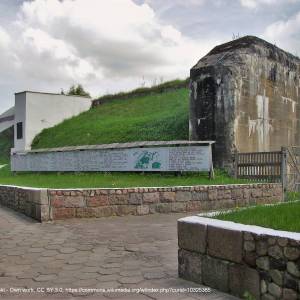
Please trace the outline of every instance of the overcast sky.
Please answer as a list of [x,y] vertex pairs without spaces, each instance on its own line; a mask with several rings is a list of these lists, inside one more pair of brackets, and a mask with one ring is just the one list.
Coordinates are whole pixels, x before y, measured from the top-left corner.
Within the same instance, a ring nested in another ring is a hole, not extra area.
[[81,83],[95,97],[102,94],[128,90],[141,86],[144,81],[148,86],[156,81],[187,77],[190,69],[197,61],[216,45],[231,40],[233,35],[257,35],[295,54],[300,55],[300,0],[31,0],[0,0],[0,113],[14,105],[14,93],[24,90],[31,90],[53,92],[60,92],[61,88],[67,90],[72,84]]

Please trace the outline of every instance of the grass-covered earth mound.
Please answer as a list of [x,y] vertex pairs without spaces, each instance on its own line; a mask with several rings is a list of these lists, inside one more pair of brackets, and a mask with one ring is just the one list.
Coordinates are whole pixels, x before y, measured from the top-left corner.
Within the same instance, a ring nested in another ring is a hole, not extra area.
[[280,230],[296,232],[300,232],[300,201],[295,201],[276,205],[260,206],[252,207],[245,209],[236,210],[231,212],[226,212],[218,214],[215,218],[220,220],[231,221],[248,225],[254,225]]
[[32,144],[32,149],[60,147],[67,146],[84,145],[103,144],[119,142],[123,142],[169,140],[188,140],[188,105],[189,93],[187,88],[181,88],[174,90],[161,93],[150,93],[147,95],[125,99],[113,99],[101,105],[70,119],[68,119],[54,127],[43,130],[40,134],[36,136]]
[[13,127],[11,127],[0,133],[0,165],[5,164],[7,164],[9,160],[10,152],[11,148],[13,148]]

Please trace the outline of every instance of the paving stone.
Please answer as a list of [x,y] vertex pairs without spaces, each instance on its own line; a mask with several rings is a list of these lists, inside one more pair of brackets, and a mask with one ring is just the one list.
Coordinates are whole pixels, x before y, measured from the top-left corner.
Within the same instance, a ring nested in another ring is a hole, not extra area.
[[45,248],[29,248],[27,251],[27,252],[32,253],[39,253],[45,251]]
[[161,266],[161,263],[156,261],[150,261],[142,263],[142,266],[145,267],[151,268],[153,267],[157,267]]
[[111,263],[105,263],[101,264],[101,267],[107,269],[117,268],[121,267],[121,263],[117,262],[113,262]]
[[84,267],[80,264],[72,265],[64,264],[66,265],[63,265],[62,269],[65,270],[71,270],[69,271],[75,270],[79,270],[80,268],[80,270]]
[[35,277],[32,279],[38,282],[43,282],[55,280],[57,277],[57,275],[52,274],[50,275],[40,275],[36,277]]
[[166,273],[164,272],[147,272],[143,274],[144,278],[148,280],[157,279],[161,279],[166,277]]
[[36,260],[39,262],[48,263],[55,261],[57,259],[53,256],[49,257],[40,257]]
[[97,280],[101,282],[105,282],[116,281],[120,276],[117,274],[112,274],[110,275],[99,275],[97,278]]
[[7,255],[10,256],[19,256],[24,254],[25,252],[25,250],[12,250],[8,252]]
[[42,256],[47,257],[49,257],[57,255],[59,253],[55,250],[44,250],[44,252],[42,252]]
[[90,273],[97,272],[99,269],[99,267],[98,267],[88,266],[90,267],[85,267],[80,269],[81,272],[86,273]]
[[138,245],[125,245],[125,247],[124,247],[126,251],[132,252],[136,252],[140,251],[140,249]]
[[[13,212],[8,213],[0,207],[0,286],[23,285],[29,284],[34,287],[46,286],[79,287],[101,287],[105,288],[125,286],[132,287],[149,285],[148,286],[170,287],[193,286],[192,282],[179,279],[176,273],[177,267],[177,233],[176,228],[177,220],[187,214],[161,215],[154,215],[134,217],[110,218],[90,220],[65,220],[41,224],[22,218]],[[84,298],[80,295],[44,294],[43,298],[55,299],[78,298]],[[232,297],[215,291],[214,297],[201,295],[201,299],[233,299]],[[123,295],[122,299],[150,299],[147,295]],[[65,248],[73,248],[77,251],[70,253],[62,253],[58,251]],[[17,250],[25,253],[21,255],[8,256],[8,252]],[[9,270],[13,275],[9,277],[1,276],[1,270]],[[292,287],[294,283],[286,273],[285,282]],[[46,251],[55,251],[60,254],[53,256],[42,256],[42,253],[54,253]],[[93,294],[87,297],[93,299],[102,299],[102,295]],[[182,299],[184,295],[174,294],[171,300]],[[77,276],[83,277],[87,276],[98,277],[78,280]],[[144,274],[150,273],[146,280],[140,273]],[[171,299],[162,294],[159,299]],[[137,275],[133,276],[120,276],[121,271],[125,275]],[[13,226],[7,220],[13,220]],[[121,252],[118,247],[125,247]],[[116,251],[110,251],[109,246]],[[164,278],[155,279],[164,275]]]
[[84,273],[82,272],[73,276],[79,279],[94,279],[98,277],[99,275],[99,274],[95,272],[91,273],[92,272],[88,273]]
[[71,258],[70,254],[58,254],[54,257],[58,260],[67,260]]
[[54,281],[53,279],[53,283],[56,284],[61,284],[63,285],[68,284],[74,282],[76,282],[78,279],[74,277],[67,277],[63,276],[63,277],[58,276]]
[[123,270],[119,272],[120,276],[125,276],[125,277],[127,276],[129,277],[134,276],[132,277],[137,276],[141,276],[142,274],[140,270]]
[[69,254],[73,253],[77,251],[77,249],[73,248],[61,248],[57,250],[59,251],[59,252],[63,254]]
[[93,245],[77,245],[76,248],[77,250],[84,251],[89,251],[93,249]]
[[17,278],[20,279],[31,279],[38,276],[39,274],[38,272],[30,271],[29,272],[25,272],[19,275],[17,275]]
[[83,287],[94,286],[99,282],[95,279],[81,279],[83,280],[79,280],[75,282],[74,281],[74,286],[79,287]]
[[89,259],[86,257],[79,257],[81,258],[77,257],[74,257],[68,261],[68,264],[80,264],[84,263]]
[[38,272],[42,275],[46,275],[57,274],[61,271],[60,270],[58,267],[57,269],[51,268],[47,267],[49,268],[44,268],[46,269],[42,270]]
[[118,279],[118,283],[119,282],[123,284],[129,283],[132,284],[137,284],[142,281],[144,280],[142,276],[137,276],[133,277],[121,277]]
[[57,244],[49,244],[45,246],[44,249],[51,250],[57,250],[61,248],[61,245]]

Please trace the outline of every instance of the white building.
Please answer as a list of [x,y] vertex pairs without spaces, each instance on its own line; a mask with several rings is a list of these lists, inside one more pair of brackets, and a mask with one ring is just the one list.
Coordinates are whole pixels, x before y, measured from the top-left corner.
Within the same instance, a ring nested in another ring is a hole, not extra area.
[[35,136],[43,130],[43,129],[51,127],[61,122],[66,119],[70,118],[90,109],[91,105],[91,99],[87,97],[75,96],[69,96],[58,94],[44,93],[28,91],[23,91],[25,92],[16,93],[15,96],[14,119],[12,124],[14,125],[14,147],[13,152],[22,151],[31,149],[31,144]]

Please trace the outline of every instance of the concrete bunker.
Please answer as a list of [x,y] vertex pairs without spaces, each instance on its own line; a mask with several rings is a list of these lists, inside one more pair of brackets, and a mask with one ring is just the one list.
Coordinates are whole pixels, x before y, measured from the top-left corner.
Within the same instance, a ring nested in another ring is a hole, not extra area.
[[242,152],[278,151],[283,146],[298,145],[300,141],[300,125],[299,121],[300,111],[299,105],[300,97],[299,93],[300,81],[300,59],[259,38],[250,36],[245,37],[217,46],[197,63],[190,71],[191,80],[190,85],[191,94],[190,99],[190,139],[195,140],[216,140],[214,151],[214,162],[217,167],[230,167],[232,163],[232,155],[235,150]]

